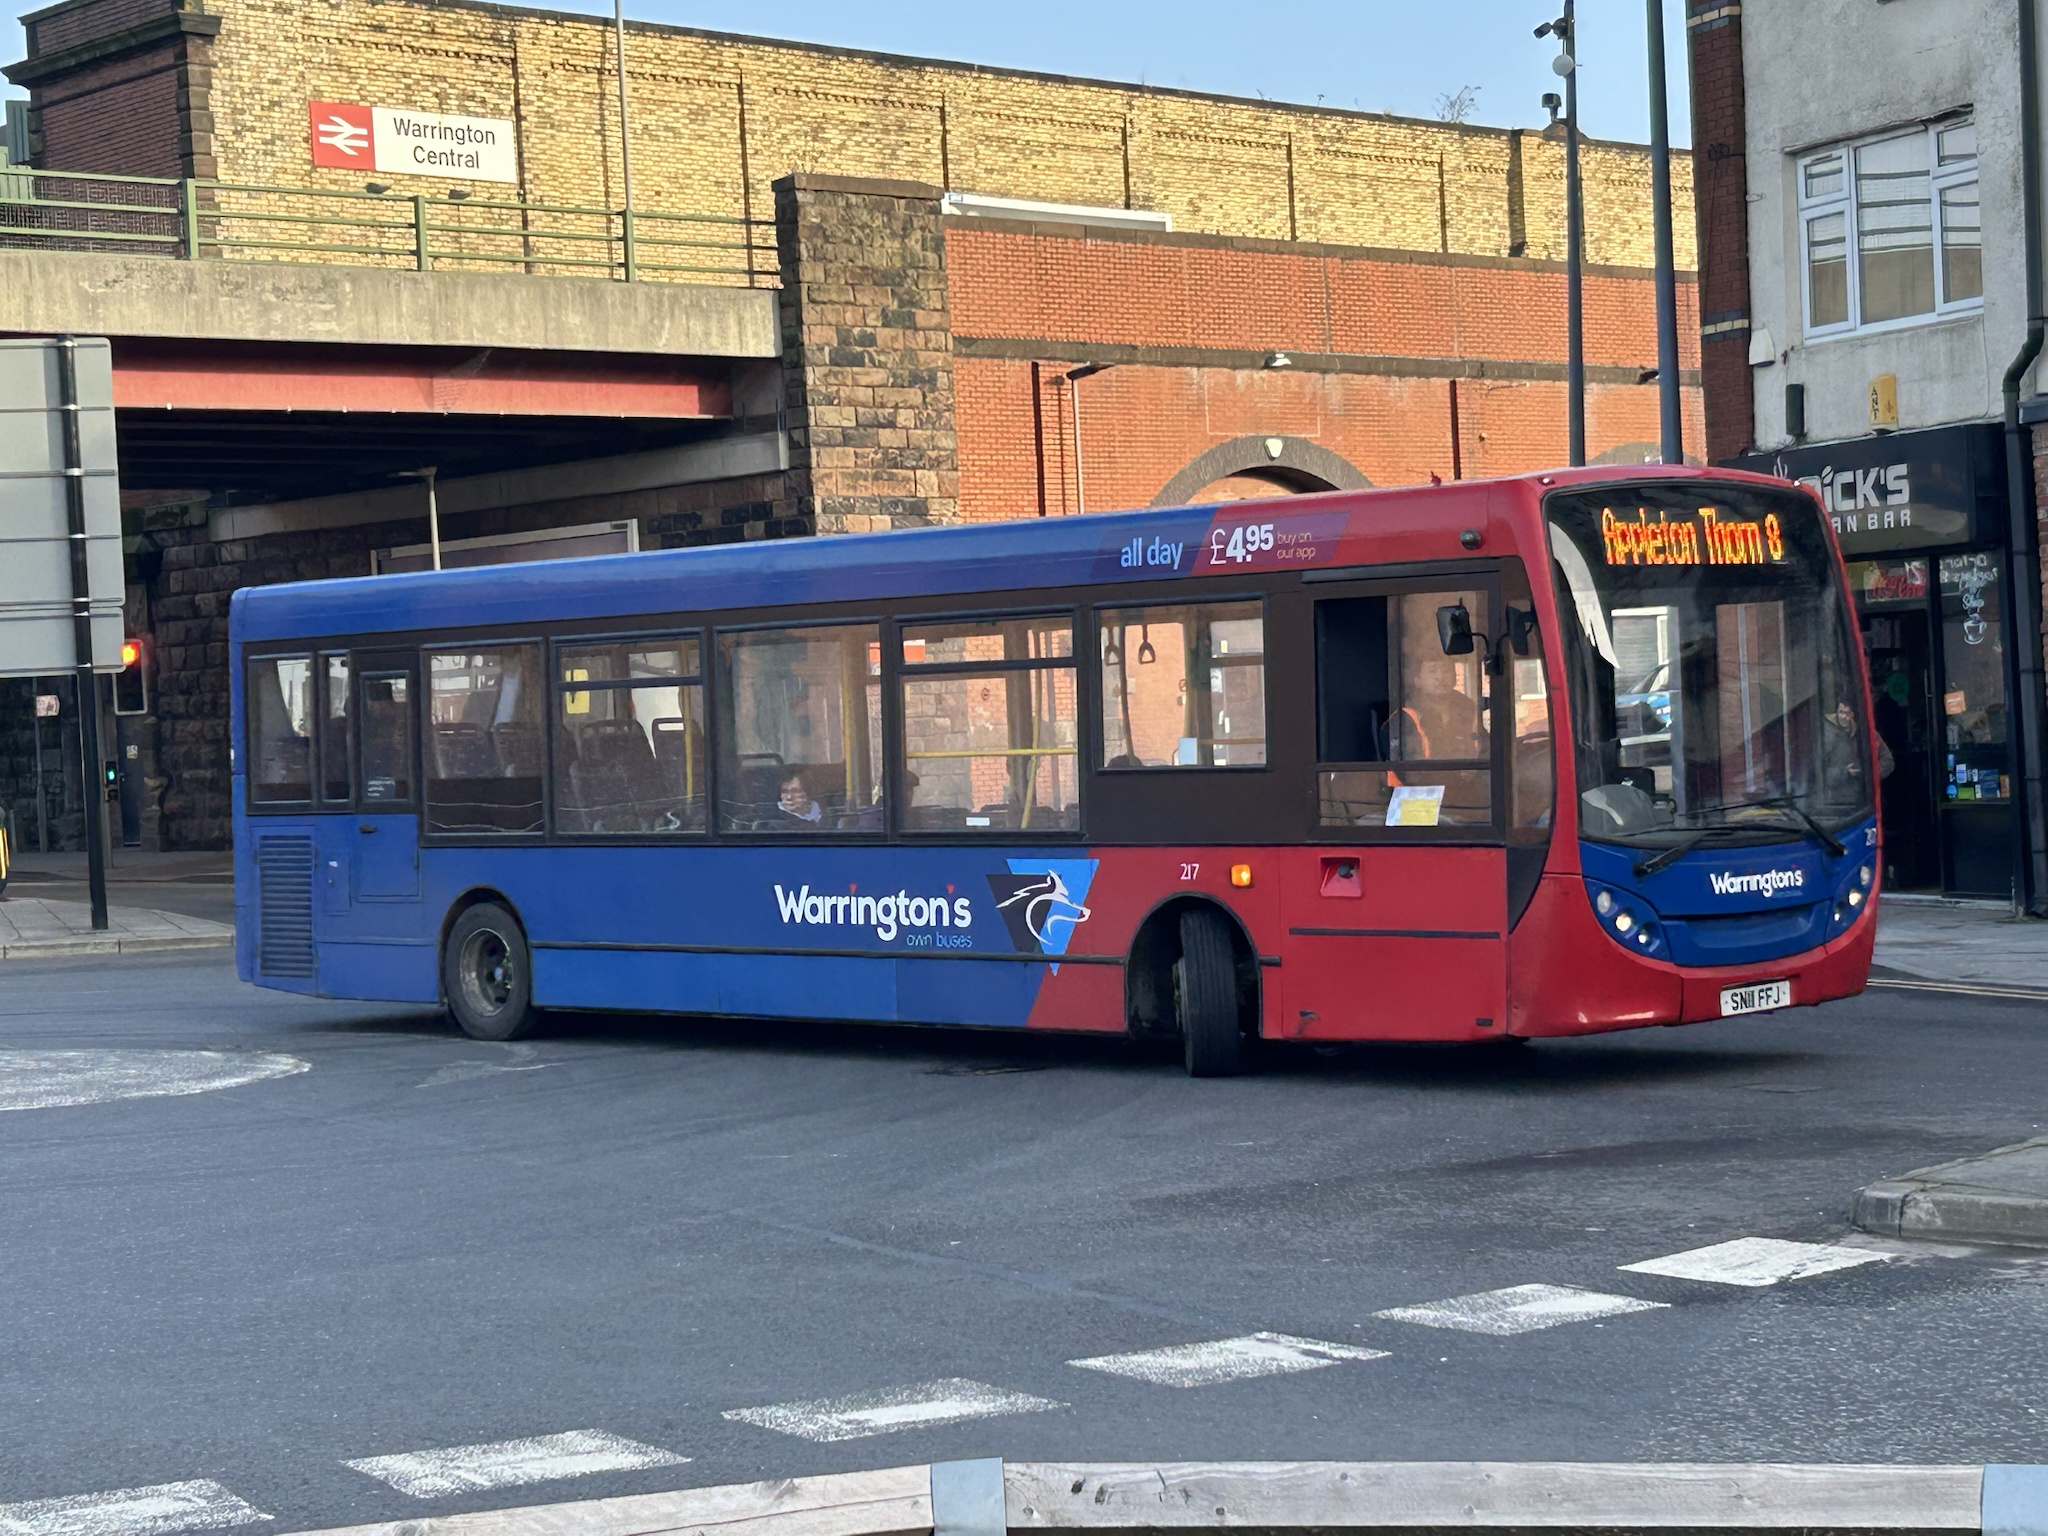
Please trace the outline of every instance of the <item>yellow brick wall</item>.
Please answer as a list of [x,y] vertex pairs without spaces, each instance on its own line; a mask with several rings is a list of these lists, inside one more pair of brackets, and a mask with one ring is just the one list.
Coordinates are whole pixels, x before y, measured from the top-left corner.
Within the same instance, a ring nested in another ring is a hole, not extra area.
[[[627,63],[637,208],[768,218],[773,180],[792,171],[912,178],[986,195],[1119,206],[1170,212],[1177,230],[1492,255],[1509,255],[1509,152],[1506,132],[1214,98],[780,44],[769,40],[630,25]],[[611,28],[600,20],[440,0],[208,0],[224,22],[215,46],[213,102],[222,180],[360,189],[360,174],[311,167],[305,102],[323,99],[512,118],[520,124],[522,193],[529,201],[616,207],[622,198]],[[1585,147],[1588,260],[1643,267],[1651,262],[1648,152],[1599,142]],[[1530,131],[1522,137],[1527,255],[1562,256],[1563,156],[1558,142]],[[1694,265],[1690,156],[1674,156],[1677,264]],[[399,177],[397,193],[446,191],[446,179]],[[510,192],[478,185],[479,199]]]

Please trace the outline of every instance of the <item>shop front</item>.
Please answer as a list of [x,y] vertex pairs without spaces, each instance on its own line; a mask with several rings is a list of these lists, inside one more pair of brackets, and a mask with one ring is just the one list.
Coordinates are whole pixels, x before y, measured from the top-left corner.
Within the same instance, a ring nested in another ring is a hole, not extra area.
[[1798,447],[1742,458],[1736,466],[1797,481],[1816,491],[1831,515],[1844,554],[1871,671],[1876,732],[1881,740],[1882,808],[1886,886],[1972,897],[2010,897],[2016,864],[2012,787],[2019,771],[2008,721],[2007,501],[2002,432],[1997,424],[1971,424]]

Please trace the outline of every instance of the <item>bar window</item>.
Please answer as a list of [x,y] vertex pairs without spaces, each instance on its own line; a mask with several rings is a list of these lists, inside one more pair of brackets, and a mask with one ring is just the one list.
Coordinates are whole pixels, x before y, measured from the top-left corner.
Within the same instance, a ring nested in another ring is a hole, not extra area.
[[249,747],[248,779],[252,804],[307,804],[312,798],[314,715],[312,657],[302,655],[251,659],[245,673],[245,709]]
[[1102,768],[1109,770],[1187,767],[1260,767],[1266,763],[1266,719],[1262,605],[1255,601],[1105,610],[1099,617],[1102,700]]
[[901,632],[903,826],[908,830],[1060,832],[1079,830],[1076,681],[1072,620],[1063,616],[906,625]]
[[718,673],[719,827],[727,831],[801,835],[832,831],[879,832],[884,826],[881,744],[880,638],[877,625],[865,624],[720,633],[716,642]]
[[[1316,606],[1320,823],[1327,828],[1471,828],[1493,826],[1491,705],[1485,677],[1485,636],[1494,634],[1490,600],[1485,592],[1448,590],[1326,600]],[[1465,655],[1445,653],[1438,615],[1462,605],[1475,647]],[[1532,736],[1539,711],[1547,747],[1547,702],[1541,698],[1539,664],[1537,699],[1530,713]],[[1540,780],[1530,785],[1532,797],[1544,793]]]
[[412,804],[415,754],[410,675],[402,672],[373,672],[364,674],[359,681],[360,714],[358,740],[363,803],[367,806],[396,807]]
[[562,832],[619,835],[661,835],[702,832],[706,825],[707,790],[700,639],[694,636],[565,645],[558,652],[554,779],[556,826]]
[[323,802],[345,804],[351,799],[350,752],[351,705],[349,660],[346,654],[328,653],[323,657],[322,674],[323,705],[319,744]]
[[541,664],[538,644],[515,644],[426,653],[427,716],[426,830],[445,834],[536,834],[543,830],[542,783]]

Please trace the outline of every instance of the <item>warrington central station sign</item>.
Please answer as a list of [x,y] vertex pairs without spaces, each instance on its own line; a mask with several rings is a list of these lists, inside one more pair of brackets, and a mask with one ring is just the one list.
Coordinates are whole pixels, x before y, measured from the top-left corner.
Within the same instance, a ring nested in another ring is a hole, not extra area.
[[313,101],[309,103],[309,128],[313,165],[387,174],[408,174],[503,183],[518,182],[515,126],[512,120],[417,112],[379,106]]

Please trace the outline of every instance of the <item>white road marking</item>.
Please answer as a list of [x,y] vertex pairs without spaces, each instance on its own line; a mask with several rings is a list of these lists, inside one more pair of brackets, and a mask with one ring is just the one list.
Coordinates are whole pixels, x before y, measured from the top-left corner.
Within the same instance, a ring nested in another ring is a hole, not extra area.
[[418,1499],[580,1477],[600,1473],[682,1465],[691,1458],[601,1431],[581,1430],[545,1436],[349,1460],[343,1464]]
[[1373,1314],[1383,1319],[1498,1336],[1511,1336],[1561,1325],[1664,1308],[1667,1304],[1559,1285],[1527,1284],[1429,1303],[1386,1309]]
[[1059,1409],[1065,1404],[964,1379],[951,1378],[831,1399],[726,1411],[722,1417],[814,1441],[831,1442],[911,1429],[935,1427],[982,1418]]
[[8,1536],[163,1536],[182,1531],[225,1528],[269,1520],[274,1517],[246,1503],[216,1481],[196,1480],[160,1485],[0,1505],[0,1532]]
[[1620,1266],[1623,1271],[1747,1287],[1763,1287],[1888,1259],[1888,1254],[1846,1247],[1749,1237]]
[[307,1061],[283,1053],[136,1049],[0,1049],[0,1111],[78,1106],[128,1099],[199,1094],[310,1071]]
[[1161,1386],[1189,1388],[1236,1380],[1312,1370],[1352,1361],[1367,1361],[1388,1358],[1386,1351],[1259,1331],[1249,1336],[1067,1361],[1070,1366],[1123,1376]]

